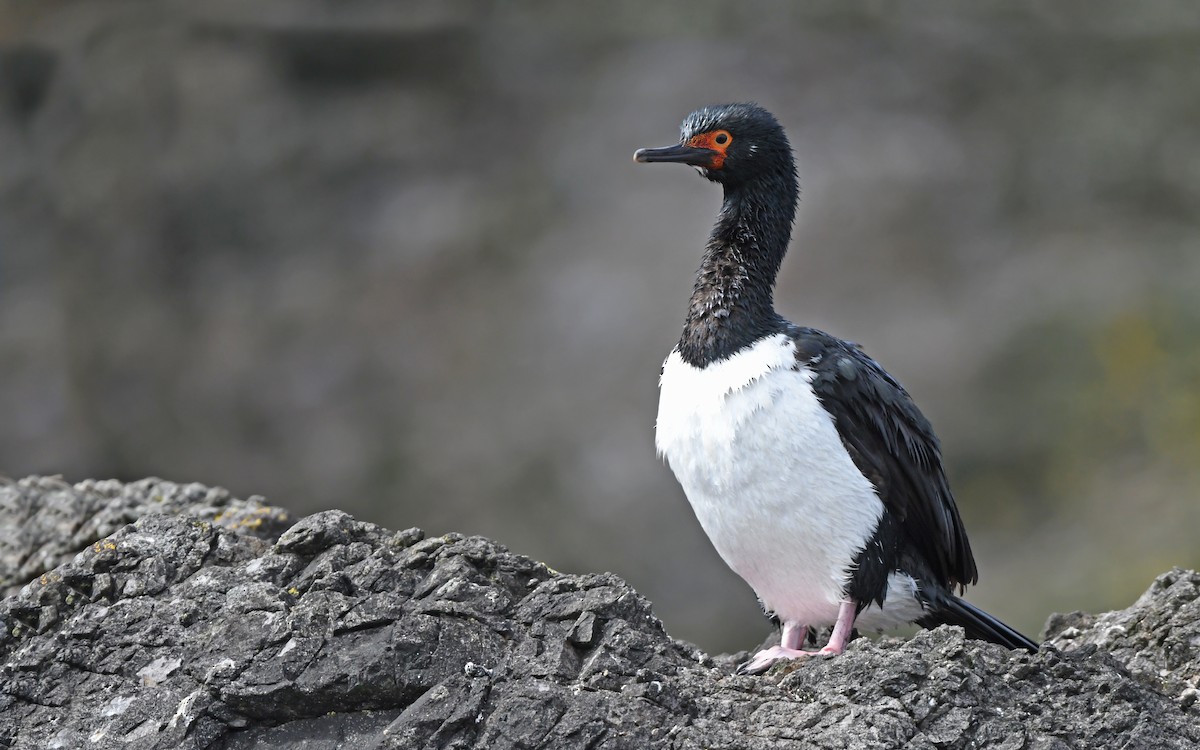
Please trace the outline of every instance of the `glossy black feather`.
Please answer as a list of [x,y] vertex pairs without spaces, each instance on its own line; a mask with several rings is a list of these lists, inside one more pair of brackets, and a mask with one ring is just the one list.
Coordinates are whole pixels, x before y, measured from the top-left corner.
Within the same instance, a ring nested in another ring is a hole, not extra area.
[[787,249],[799,193],[799,184],[789,142],[775,118],[768,111],[750,103],[705,107],[689,115],[681,127],[681,141],[712,129],[725,129],[734,136],[724,168],[719,170],[701,169],[706,178],[723,184],[724,199],[698,272],[678,348],[683,360],[699,368],[726,358],[763,337],[784,331],[788,325],[773,309],[773,284]]
[[929,602],[930,614],[917,622],[923,627],[931,628],[944,624],[962,627],[968,637],[984,640],[1004,646],[1011,649],[1020,649],[1032,652],[1038,651],[1038,644],[1031,639],[969,602],[951,594],[934,593]]
[[939,442],[931,426],[901,385],[858,346],[813,329],[796,327],[789,330],[797,349],[797,363],[814,372],[813,387],[824,408],[831,414],[839,434],[854,463],[871,482],[884,505],[886,514],[877,532],[852,567],[850,594],[864,606],[872,600],[881,604],[886,593],[886,576],[899,568],[931,584],[948,590],[977,582],[977,571],[966,532],[943,471]]

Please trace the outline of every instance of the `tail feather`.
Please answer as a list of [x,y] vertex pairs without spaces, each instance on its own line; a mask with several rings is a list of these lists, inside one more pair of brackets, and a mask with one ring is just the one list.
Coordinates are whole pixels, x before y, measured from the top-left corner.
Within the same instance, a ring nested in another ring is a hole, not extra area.
[[941,624],[955,625],[963,628],[968,637],[992,642],[1010,649],[1020,649],[1035,653],[1039,648],[1037,643],[991,615],[963,599],[947,593],[937,599],[933,604],[930,614],[917,622],[924,627],[934,627]]

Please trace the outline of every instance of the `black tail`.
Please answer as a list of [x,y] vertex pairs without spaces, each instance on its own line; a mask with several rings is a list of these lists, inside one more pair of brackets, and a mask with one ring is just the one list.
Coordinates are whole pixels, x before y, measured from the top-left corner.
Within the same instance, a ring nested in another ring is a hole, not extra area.
[[955,625],[963,628],[968,637],[988,641],[1012,649],[1021,649],[1031,652],[1038,651],[1038,645],[1034,641],[987,613],[968,602],[951,594],[947,593],[938,597],[932,604],[931,613],[917,622],[924,627],[935,627],[941,624]]

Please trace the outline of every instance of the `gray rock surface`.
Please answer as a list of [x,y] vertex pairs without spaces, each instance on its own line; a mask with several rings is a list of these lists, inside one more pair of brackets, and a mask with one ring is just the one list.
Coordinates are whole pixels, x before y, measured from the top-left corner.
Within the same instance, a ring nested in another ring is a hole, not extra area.
[[[956,628],[922,632],[910,639],[856,640],[842,657],[777,668],[761,678],[731,675],[736,656],[712,658],[669,636],[645,599],[613,574],[564,575],[485,538],[390,531],[333,510],[308,516],[276,537],[243,523],[213,523],[213,508],[240,505],[219,491],[154,482],[65,484],[36,479],[1,488],[6,501],[36,519],[45,504],[66,520],[76,501],[80,528],[100,515],[98,496],[118,505],[157,494],[197,501],[198,515],[171,503],[87,544],[71,559],[44,572],[0,605],[0,747],[271,748],[948,748],[1195,747],[1200,738],[1194,683],[1200,639],[1200,575],[1182,570],[1163,575],[1131,609],[1095,617],[1079,614],[1052,617],[1053,645],[1031,656],[968,640]],[[11,532],[3,540],[3,575],[13,576],[31,547]],[[66,554],[85,540],[78,531],[43,559]]]
[[181,484],[150,478],[130,483],[88,480],[73,486],[56,477],[30,477],[14,482],[0,478],[0,595],[14,595],[25,583],[66,562],[85,547],[148,514],[186,514],[242,533],[273,540],[290,524],[287,511],[264,503],[261,497],[235,498],[225,489],[207,487],[197,483]]

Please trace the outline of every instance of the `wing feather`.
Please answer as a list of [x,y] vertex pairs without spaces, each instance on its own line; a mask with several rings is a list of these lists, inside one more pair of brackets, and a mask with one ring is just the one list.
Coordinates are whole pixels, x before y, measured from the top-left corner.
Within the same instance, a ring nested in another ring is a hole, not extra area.
[[814,371],[813,388],[825,408],[833,415],[836,429],[856,465],[873,484],[887,511],[892,515],[908,548],[917,551],[941,584],[950,587],[976,583],[977,571],[965,530],[944,473],[939,442],[931,426],[902,386],[856,345],[812,329],[799,328],[791,332],[797,348],[797,363]]

